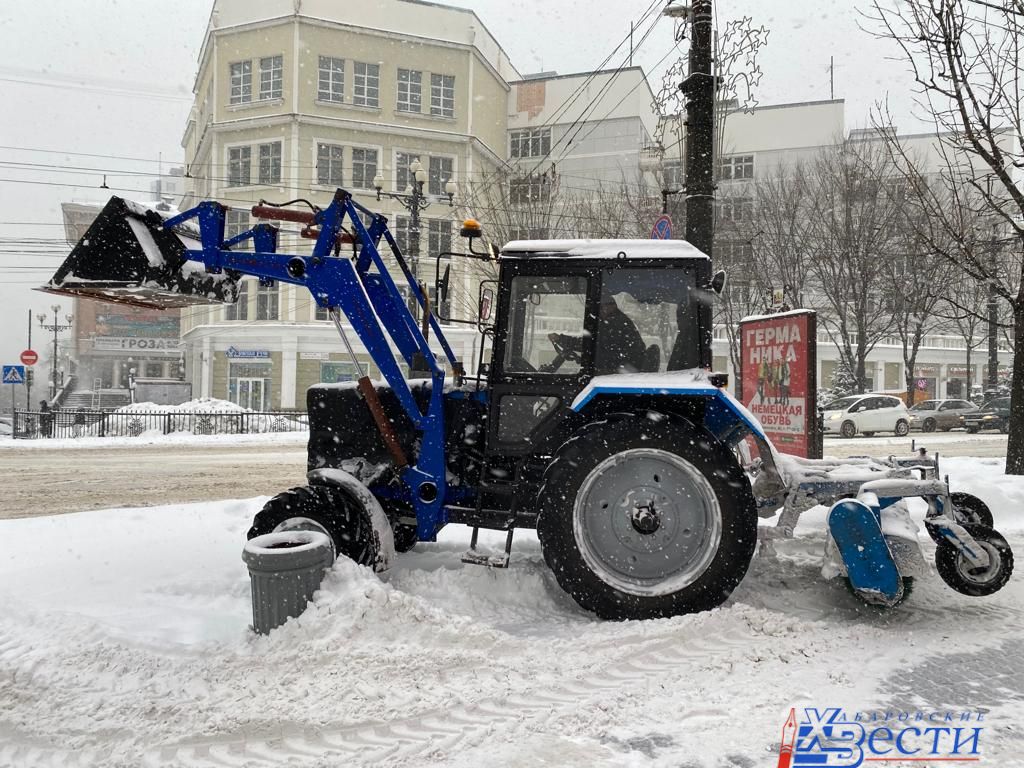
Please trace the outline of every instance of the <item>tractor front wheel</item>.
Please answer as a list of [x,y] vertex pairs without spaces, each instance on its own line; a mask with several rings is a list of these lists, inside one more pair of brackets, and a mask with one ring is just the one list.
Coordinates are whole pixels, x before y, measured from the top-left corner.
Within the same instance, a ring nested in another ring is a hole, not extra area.
[[326,533],[332,541],[335,557],[345,556],[359,564],[375,568],[380,560],[381,541],[374,529],[371,517],[367,510],[342,489],[326,485],[294,487],[271,498],[256,516],[247,535],[249,539],[268,533],[295,530],[311,530]]
[[727,448],[702,430],[644,418],[629,417],[590,424],[561,447],[547,469],[540,495],[538,531],[544,557],[560,586],[584,608],[608,619],[649,619],[712,609],[725,601],[744,576],[756,546],[757,524],[756,504],[748,480]]

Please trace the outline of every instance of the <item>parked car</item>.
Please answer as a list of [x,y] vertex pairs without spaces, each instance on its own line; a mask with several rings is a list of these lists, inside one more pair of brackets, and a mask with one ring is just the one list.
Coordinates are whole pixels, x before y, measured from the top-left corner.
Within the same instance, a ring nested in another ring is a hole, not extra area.
[[0,436],[10,436],[13,432],[13,418],[5,416],[0,416]]
[[904,403],[896,396],[869,394],[843,397],[826,405],[823,414],[824,433],[839,433],[842,437],[850,438],[859,433],[870,436],[878,432],[892,432],[898,436],[906,436],[910,428],[910,415]]
[[928,400],[915,404],[910,410],[910,423],[911,429],[917,429],[927,432],[932,432],[937,430],[946,431],[962,426],[962,421],[961,417],[979,410],[978,406],[966,400],[954,399]]
[[976,433],[982,430],[998,429],[1002,433],[1009,432],[1010,400],[1009,396],[991,400],[978,410],[963,416],[963,425],[969,433]]

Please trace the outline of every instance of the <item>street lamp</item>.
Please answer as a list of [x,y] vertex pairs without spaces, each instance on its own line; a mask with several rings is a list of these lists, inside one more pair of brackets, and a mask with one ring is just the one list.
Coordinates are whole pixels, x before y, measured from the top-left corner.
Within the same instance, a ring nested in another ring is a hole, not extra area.
[[651,173],[661,183],[662,211],[663,216],[668,214],[668,196],[685,192],[685,186],[670,190],[665,183],[664,162],[664,149],[659,147],[642,150],[640,161],[641,171]]
[[[385,197],[396,201],[404,207],[410,214],[408,245],[409,267],[415,282],[418,275],[418,262],[420,254],[420,212],[428,208],[432,202],[423,192],[423,186],[428,178],[428,173],[418,158],[408,166],[413,180],[411,187],[402,192],[387,192],[383,190],[384,178],[378,171],[373,180],[378,202]],[[457,191],[457,185],[452,179],[448,179],[444,187],[449,207],[454,206],[454,197]],[[414,314],[418,314],[416,298],[410,296],[410,307]]]
[[56,394],[57,378],[58,336],[60,332],[72,328],[73,315],[69,314],[65,315],[66,324],[60,324],[58,317],[61,307],[57,305],[52,305],[53,317],[52,325],[46,322],[47,316],[41,312],[36,315],[40,327],[44,330],[53,332],[53,350],[51,364],[51,371],[49,391],[49,398],[52,402]]

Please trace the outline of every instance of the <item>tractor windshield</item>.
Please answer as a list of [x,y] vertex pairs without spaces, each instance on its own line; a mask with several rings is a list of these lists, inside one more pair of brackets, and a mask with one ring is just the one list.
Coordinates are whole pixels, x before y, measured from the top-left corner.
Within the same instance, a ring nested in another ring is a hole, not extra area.
[[694,273],[686,269],[655,269],[647,268],[607,269],[603,274],[598,342],[595,354],[595,371],[598,375],[625,372],[659,372],[697,368],[701,361]]

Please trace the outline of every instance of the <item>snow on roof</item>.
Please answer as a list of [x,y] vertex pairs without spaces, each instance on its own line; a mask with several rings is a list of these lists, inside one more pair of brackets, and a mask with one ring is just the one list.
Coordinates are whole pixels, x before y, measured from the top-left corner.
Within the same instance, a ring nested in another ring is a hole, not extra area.
[[812,309],[795,309],[784,312],[778,312],[769,314],[753,315],[747,315],[741,319],[741,323],[766,320],[775,320],[781,318],[805,315],[809,315],[816,314],[816,311]]
[[502,251],[502,257],[506,258],[524,255],[550,254],[564,257],[587,258],[603,258],[616,259],[622,252],[628,258],[708,259],[708,256],[686,241],[676,240],[633,239],[566,239],[562,240],[525,240],[513,241],[505,245]]

